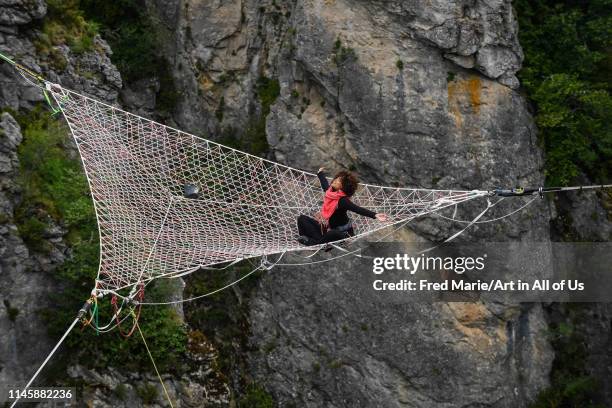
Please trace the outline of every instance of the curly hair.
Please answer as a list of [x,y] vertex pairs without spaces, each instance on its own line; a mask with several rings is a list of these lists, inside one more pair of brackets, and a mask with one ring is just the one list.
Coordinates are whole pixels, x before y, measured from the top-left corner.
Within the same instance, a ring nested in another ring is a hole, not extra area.
[[334,178],[340,178],[342,185],[342,190],[347,196],[351,196],[357,191],[359,181],[357,177],[352,173],[344,170],[337,173]]

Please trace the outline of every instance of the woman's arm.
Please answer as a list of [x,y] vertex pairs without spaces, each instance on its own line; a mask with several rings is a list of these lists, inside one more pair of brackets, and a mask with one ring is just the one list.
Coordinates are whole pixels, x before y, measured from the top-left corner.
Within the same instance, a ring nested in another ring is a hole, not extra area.
[[355,204],[347,197],[342,197],[339,201],[338,208],[354,212],[358,214],[372,218],[376,218],[376,213],[374,212],[359,206]]
[[321,186],[323,191],[327,191],[327,190],[329,187],[329,183],[326,177],[325,176],[323,168],[321,168],[317,173]]

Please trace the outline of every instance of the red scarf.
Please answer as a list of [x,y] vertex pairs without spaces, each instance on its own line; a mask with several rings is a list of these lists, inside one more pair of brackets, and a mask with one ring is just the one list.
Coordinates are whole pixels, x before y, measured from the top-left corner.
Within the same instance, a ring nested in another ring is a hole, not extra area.
[[334,211],[337,209],[340,198],[347,196],[342,190],[333,191],[331,185],[325,193],[324,201],[322,207],[321,211],[321,215],[326,224],[329,222],[329,218],[333,215]]

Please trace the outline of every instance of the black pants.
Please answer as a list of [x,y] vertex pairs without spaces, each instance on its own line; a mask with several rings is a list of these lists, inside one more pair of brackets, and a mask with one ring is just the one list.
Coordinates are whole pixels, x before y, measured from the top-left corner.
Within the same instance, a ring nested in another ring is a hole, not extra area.
[[353,228],[346,231],[340,231],[332,229],[328,229],[323,235],[321,225],[317,220],[305,215],[300,215],[297,220],[299,235],[303,235],[309,237],[311,244],[309,245],[314,245],[326,243],[344,239],[355,234]]

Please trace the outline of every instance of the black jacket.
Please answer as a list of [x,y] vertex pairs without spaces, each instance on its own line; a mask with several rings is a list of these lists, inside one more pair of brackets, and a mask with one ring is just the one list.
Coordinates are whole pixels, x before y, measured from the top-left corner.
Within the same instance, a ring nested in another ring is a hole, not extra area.
[[[334,228],[345,225],[350,221],[346,211],[351,211],[364,216],[375,218],[376,213],[352,203],[349,197],[341,197],[338,202],[338,206],[332,215],[329,220],[329,227]],[[319,172],[317,175],[320,181],[323,191],[327,191],[329,184],[323,172]]]

